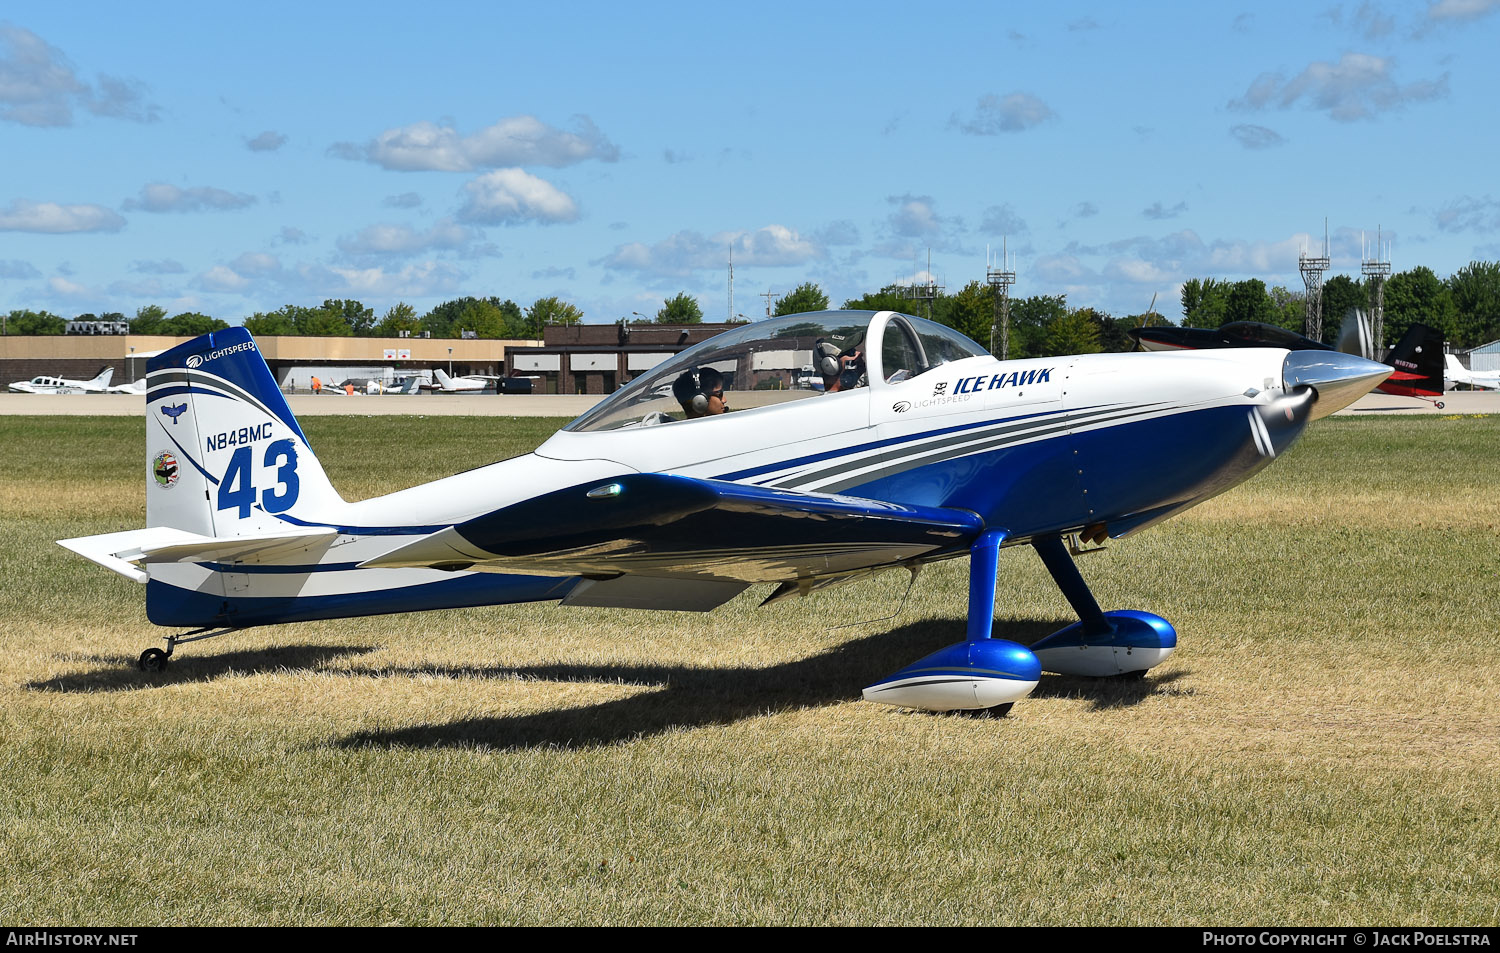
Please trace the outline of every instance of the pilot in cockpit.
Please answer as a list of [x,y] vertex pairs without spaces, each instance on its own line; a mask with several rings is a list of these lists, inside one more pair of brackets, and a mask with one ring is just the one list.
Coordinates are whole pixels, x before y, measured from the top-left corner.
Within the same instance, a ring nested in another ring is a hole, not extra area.
[[673,394],[683,408],[686,420],[723,414],[728,408],[724,392],[724,379],[722,373],[708,365],[686,371],[677,378],[672,387]]
[[817,368],[823,379],[825,393],[834,393],[868,385],[862,345],[857,344],[843,351],[833,344],[820,339],[816,344]]

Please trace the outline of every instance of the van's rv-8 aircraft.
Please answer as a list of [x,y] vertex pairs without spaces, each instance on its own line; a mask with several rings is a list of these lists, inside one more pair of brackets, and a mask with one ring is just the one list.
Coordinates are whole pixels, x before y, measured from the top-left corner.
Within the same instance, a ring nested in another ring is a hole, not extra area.
[[[753,323],[715,336],[643,374],[526,455],[376,498],[348,503],[335,492],[248,333],[237,327],[200,337],[149,359],[145,529],[60,541],[63,546],[145,585],[147,617],[160,626],[193,629],[141,654],[141,669],[161,670],[177,644],[249,626],[429,609],[554,600],[570,605],[704,611],[718,606],[756,582],[777,585],[768,601],[807,594],[882,570],[970,556],[967,637],[865,688],[866,699],[926,710],[1005,709],[1035,688],[1042,670],[1087,676],[1142,675],[1173,652],[1178,637],[1168,620],[1143,611],[1101,611],[1070,556],[1070,543],[1128,536],[1225,491],[1266,466],[1315,420],[1347,405],[1389,376],[1392,368],[1342,353],[1265,348],[1073,356],[1001,362],[949,328],[899,313],[813,312]],[[992,636],[998,549],[1031,545],[1080,619],[1029,647]],[[814,360],[835,387],[786,391],[784,401],[733,411],[746,392],[791,382]],[[684,378],[705,392],[683,394]]]

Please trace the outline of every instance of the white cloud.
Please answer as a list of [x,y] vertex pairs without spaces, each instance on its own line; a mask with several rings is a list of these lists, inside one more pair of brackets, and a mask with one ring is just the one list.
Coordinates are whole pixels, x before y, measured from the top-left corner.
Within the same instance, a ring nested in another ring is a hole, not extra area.
[[1471,231],[1484,234],[1500,230],[1500,202],[1487,195],[1480,200],[1466,195],[1453,201],[1435,213],[1435,223],[1439,229],[1452,233]]
[[1131,258],[1118,258],[1107,262],[1103,271],[1104,276],[1111,279],[1144,284],[1158,284],[1175,280],[1176,276],[1153,263]]
[[1299,254],[1305,248],[1313,247],[1311,235],[1300,233],[1278,242],[1231,240],[1217,240],[1210,246],[1207,258],[1202,262],[1201,270],[1217,273],[1263,275],[1297,274]]
[[949,125],[969,135],[996,135],[1003,132],[1017,132],[1035,127],[1056,116],[1044,101],[1028,93],[1014,92],[1002,97],[994,94],[988,94],[980,98],[971,119],[962,120],[956,112],[951,118]]
[[334,267],[329,270],[342,281],[342,292],[357,296],[386,297],[422,297],[432,295],[453,293],[461,288],[466,275],[452,265],[433,261],[427,261],[392,270],[381,267],[358,269]]
[[1257,150],[1277,147],[1283,145],[1286,141],[1281,135],[1266,127],[1252,124],[1240,124],[1231,128],[1230,133],[1244,147],[1248,149]]
[[555,186],[520,169],[496,169],[479,177],[463,186],[466,201],[457,214],[458,220],[483,225],[507,225],[528,222],[555,223],[576,221],[580,212],[573,199]]
[[64,205],[48,202],[33,202],[28,200],[16,199],[0,212],[0,231],[15,231],[49,233],[55,234],[85,232],[118,232],[126,223],[124,218],[108,208],[90,204]]
[[252,283],[251,279],[240,274],[230,267],[223,265],[216,265],[197,278],[197,285],[209,291],[234,292],[242,291],[250,287]]
[[185,273],[186,269],[180,262],[172,259],[162,259],[160,260],[138,260],[131,263],[130,270],[143,274],[156,274],[160,275]]
[[1021,235],[1029,232],[1029,226],[1009,203],[996,206],[991,206],[984,211],[980,226],[981,231],[987,234],[996,236]]
[[941,234],[944,222],[935,212],[932,196],[917,196],[908,194],[901,196],[888,196],[886,202],[897,206],[897,210],[890,215],[888,221],[894,233],[904,237],[917,238]]
[[1428,21],[1464,22],[1474,20],[1500,9],[1500,0],[1440,0],[1428,7],[1427,15]]
[[246,141],[247,148],[252,151],[260,152],[275,151],[285,144],[288,140],[287,135],[268,130]]
[[1174,218],[1186,212],[1189,206],[1184,202],[1180,202],[1169,208],[1165,207],[1158,201],[1142,211],[1143,216],[1150,219],[1159,220]]
[[157,120],[157,107],[144,102],[144,87],[136,81],[104,75],[99,76],[97,89],[79,79],[63,53],[29,30],[9,24],[0,24],[0,118],[31,126],[67,126],[72,124],[74,107],[102,116],[148,122]]
[[86,286],[63,277],[54,277],[47,279],[47,285],[50,291],[57,297],[75,300],[90,299],[96,297],[96,293]]
[[851,220],[836,220],[816,230],[813,235],[813,240],[822,246],[841,246],[858,244],[860,240],[860,234],[858,228]]
[[1434,80],[1424,80],[1400,86],[1393,77],[1393,65],[1391,59],[1358,53],[1345,53],[1337,63],[1314,62],[1289,81],[1282,74],[1266,73],[1256,78],[1242,98],[1229,102],[1230,108],[1248,110],[1271,108],[1287,109],[1301,101],[1339,121],[1352,121],[1373,118],[1375,113],[1447,96],[1447,73]]
[[422,233],[407,225],[379,223],[367,226],[352,236],[341,238],[337,241],[338,248],[348,255],[364,255],[391,256],[410,255],[438,250],[453,250],[466,248],[479,237],[475,230],[444,219]]
[[241,255],[232,262],[231,266],[238,274],[252,277],[274,275],[279,274],[282,270],[282,266],[278,258],[269,254],[257,252],[248,252]]
[[257,201],[253,195],[232,193],[221,189],[203,186],[185,189],[165,183],[153,183],[142,187],[139,199],[125,199],[121,206],[127,210],[137,210],[154,213],[183,213],[205,211],[227,211],[245,208]]
[[657,275],[688,276],[697,270],[725,269],[731,253],[736,267],[796,267],[826,257],[826,252],[818,243],[785,226],[775,224],[752,230],[724,231],[707,237],[695,231],[682,231],[650,246],[640,243],[620,245],[600,262],[609,269],[639,271]]
[[123,297],[155,299],[159,300],[169,294],[167,288],[159,279],[152,278],[140,281],[119,280],[112,282],[107,286],[107,290],[111,296]]
[[41,277],[41,273],[29,263],[21,260],[0,260],[0,279],[23,280],[33,279]]
[[1353,17],[1353,24],[1363,37],[1367,39],[1375,39],[1390,34],[1394,29],[1394,18],[1389,16],[1377,5],[1366,0],[1356,10]]
[[553,127],[528,114],[507,118],[466,137],[451,126],[424,121],[385,131],[362,147],[351,143],[335,143],[329,152],[339,158],[364,159],[391,171],[459,171],[526,166],[564,167],[590,159],[612,162],[619,158],[619,149],[609,141],[587,116],[574,116],[574,131],[570,132]]
[[382,202],[383,206],[407,209],[420,207],[423,203],[423,198],[418,193],[408,192],[397,195],[387,196]]
[[1095,282],[1099,276],[1075,255],[1067,254],[1056,254],[1038,257],[1034,262],[1032,269],[1037,276],[1050,283],[1074,285]]

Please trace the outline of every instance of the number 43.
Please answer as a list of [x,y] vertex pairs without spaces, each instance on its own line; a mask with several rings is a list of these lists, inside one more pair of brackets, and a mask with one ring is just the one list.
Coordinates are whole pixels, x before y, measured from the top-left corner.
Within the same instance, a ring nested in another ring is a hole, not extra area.
[[[298,498],[300,486],[296,470],[297,458],[292,439],[280,439],[267,444],[263,460],[264,466],[277,466],[277,484],[260,492],[260,505],[268,513],[279,513],[290,509]],[[252,446],[240,446],[232,455],[217,494],[217,510],[238,509],[238,518],[248,518],[256,501],[256,489],[252,481]]]

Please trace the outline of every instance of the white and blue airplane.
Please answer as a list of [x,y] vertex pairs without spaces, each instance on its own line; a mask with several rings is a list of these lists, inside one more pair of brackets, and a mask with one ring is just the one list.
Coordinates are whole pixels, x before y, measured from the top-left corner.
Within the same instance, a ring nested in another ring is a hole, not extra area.
[[44,375],[35,377],[29,381],[14,382],[8,385],[8,390],[13,393],[52,394],[111,393],[110,383],[115,369],[111,366],[104,369],[93,379],[85,381]]
[[[1346,406],[1386,378],[1392,368],[1336,352],[1269,348],[1072,356],[1002,362],[948,327],[894,312],[819,312],[757,322],[718,335],[656,366],[568,425],[532,453],[377,498],[348,503],[335,491],[248,333],[238,327],[198,337],[149,360],[146,457],[147,529],[59,541],[67,548],[145,585],[147,617],[160,626],[191,629],[140,655],[142,670],[161,670],[177,644],[250,626],[418,610],[536,601],[654,610],[710,610],[759,582],[778,586],[767,601],[812,593],[883,570],[970,557],[967,637],[865,688],[866,699],[919,710],[1005,709],[1036,687],[1042,670],[1083,676],[1142,675],[1173,652],[1178,638],[1170,622],[1149,612],[1100,610],[1069,554],[1078,543],[1128,536],[1233,487],[1270,463],[1315,419]],[[998,550],[1031,545],[1080,618],[1030,647],[993,637]],[[826,391],[784,390],[803,368],[832,353]]]

